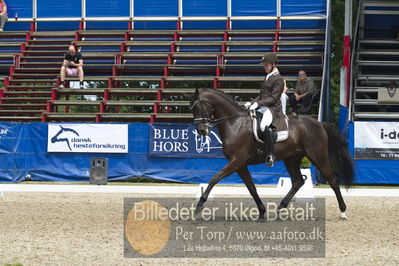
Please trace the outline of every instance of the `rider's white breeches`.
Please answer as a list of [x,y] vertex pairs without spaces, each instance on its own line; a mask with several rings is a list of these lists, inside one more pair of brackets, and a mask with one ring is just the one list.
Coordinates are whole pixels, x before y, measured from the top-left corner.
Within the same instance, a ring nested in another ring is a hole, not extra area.
[[282,93],[281,97],[280,98],[281,101],[283,114],[286,115],[286,106],[288,98],[288,97],[286,93]]
[[257,111],[263,114],[263,115],[260,126],[261,130],[264,131],[266,127],[270,126],[272,122],[273,119],[272,114],[269,108],[267,107],[263,107],[261,108]]

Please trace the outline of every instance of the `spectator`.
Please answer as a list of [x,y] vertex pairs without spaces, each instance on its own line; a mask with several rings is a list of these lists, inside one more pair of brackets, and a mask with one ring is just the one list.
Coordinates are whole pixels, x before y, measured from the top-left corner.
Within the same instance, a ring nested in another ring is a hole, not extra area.
[[[299,79],[293,95],[290,95],[289,98],[290,104],[292,108],[293,112],[293,114],[297,114],[298,112],[302,114],[307,114],[309,111],[313,102],[313,99],[316,93],[316,88],[314,83],[312,79],[307,77],[305,71],[300,69],[299,74]],[[298,110],[297,105],[299,103],[301,107]]]
[[6,23],[8,19],[7,12],[7,6],[4,0],[0,0],[0,31],[3,31],[5,24]]
[[83,57],[81,53],[77,51],[76,47],[74,45],[70,45],[68,51],[65,56],[61,69],[60,73],[61,83],[59,87],[60,88],[65,88],[65,76],[74,77],[79,76],[80,85],[80,89],[83,89],[83,81],[84,77],[83,66]]

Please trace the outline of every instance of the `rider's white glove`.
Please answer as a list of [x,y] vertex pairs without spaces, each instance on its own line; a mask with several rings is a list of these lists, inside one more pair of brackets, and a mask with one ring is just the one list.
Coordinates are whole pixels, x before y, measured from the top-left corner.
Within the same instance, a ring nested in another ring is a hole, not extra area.
[[251,102],[246,102],[244,106],[246,108],[244,109],[248,109],[251,105]]
[[249,108],[251,111],[257,109],[258,107],[258,103],[256,102],[254,102]]

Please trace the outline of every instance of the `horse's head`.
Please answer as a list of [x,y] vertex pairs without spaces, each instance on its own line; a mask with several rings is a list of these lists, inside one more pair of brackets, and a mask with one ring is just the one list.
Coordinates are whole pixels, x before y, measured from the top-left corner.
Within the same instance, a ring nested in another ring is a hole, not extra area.
[[195,92],[191,97],[190,102],[190,108],[194,117],[194,122],[196,125],[196,127],[198,134],[203,135],[208,135],[210,132],[211,121],[214,119],[213,114],[214,110],[213,105],[210,101],[204,98],[201,98],[201,96],[197,88]]

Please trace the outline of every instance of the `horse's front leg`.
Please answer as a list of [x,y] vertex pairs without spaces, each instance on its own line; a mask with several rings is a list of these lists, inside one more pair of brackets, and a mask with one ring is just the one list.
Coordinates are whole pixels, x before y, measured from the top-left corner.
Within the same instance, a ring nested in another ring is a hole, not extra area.
[[237,159],[233,158],[234,159],[230,160],[228,164],[215,175],[213,176],[204,192],[201,196],[197,205],[195,213],[198,214],[202,209],[204,204],[208,198],[209,195],[213,187],[218,183],[224,178],[235,172],[242,167],[242,163],[240,163]]
[[258,194],[251,175],[247,167],[248,166],[245,166],[237,171],[241,178],[244,182],[251,195],[255,201],[257,205],[259,212],[259,216],[258,221],[264,221],[265,207],[260,198]]

